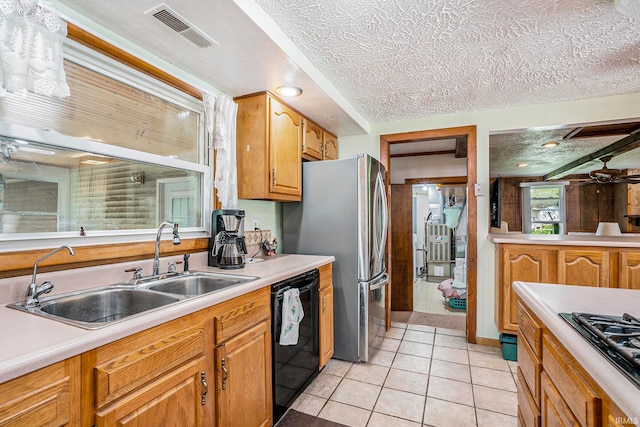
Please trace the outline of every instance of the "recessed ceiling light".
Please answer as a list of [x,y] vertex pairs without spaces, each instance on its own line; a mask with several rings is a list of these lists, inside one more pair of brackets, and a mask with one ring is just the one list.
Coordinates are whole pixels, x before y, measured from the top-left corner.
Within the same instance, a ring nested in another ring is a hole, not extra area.
[[303,91],[302,90],[302,89],[296,86],[290,85],[284,85],[276,87],[275,91],[278,95],[288,97],[296,97],[301,95]]
[[553,148],[558,146],[559,144],[558,142],[554,141],[550,141],[543,144],[542,143],[542,147],[547,148]]
[[521,163],[517,164],[517,167],[525,167],[529,165],[528,163]]
[[57,154],[53,151],[49,150],[45,150],[33,147],[25,146],[20,146],[18,151],[23,151],[28,152],[45,155],[54,155]]
[[88,159],[80,162],[81,164],[90,165],[97,165],[109,163],[107,161],[103,161],[92,159]]

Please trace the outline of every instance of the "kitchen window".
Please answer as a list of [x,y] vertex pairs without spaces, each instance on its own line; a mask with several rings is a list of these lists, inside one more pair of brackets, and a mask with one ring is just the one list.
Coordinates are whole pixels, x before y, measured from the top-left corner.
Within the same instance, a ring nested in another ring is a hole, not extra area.
[[65,65],[71,96],[63,99],[33,95],[8,94],[0,99],[0,242],[11,242],[13,250],[20,241],[25,249],[43,239],[86,238],[88,243],[127,241],[155,232],[159,223],[168,220],[180,223],[181,233],[206,234],[205,213],[211,205],[211,177],[208,143],[202,101],[69,40],[65,45]]
[[526,183],[521,183],[523,196],[523,216],[522,220],[523,226],[523,233],[528,234],[565,234],[566,223],[565,214],[565,183],[555,184],[531,182]]
[[522,232],[526,234],[565,234],[565,192],[564,183],[556,184],[533,182],[520,183],[522,187]]

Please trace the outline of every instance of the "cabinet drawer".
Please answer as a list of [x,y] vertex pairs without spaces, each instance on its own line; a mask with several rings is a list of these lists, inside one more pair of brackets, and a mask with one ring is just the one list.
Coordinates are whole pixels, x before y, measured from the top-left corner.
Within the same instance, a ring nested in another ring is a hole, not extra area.
[[518,368],[517,377],[518,375],[518,385],[517,383],[519,417],[521,417],[522,425],[526,427],[540,427],[540,412],[536,402],[531,394],[529,389],[526,384],[520,368]]
[[[135,340],[131,343],[133,348],[129,347],[129,351],[120,353],[115,357],[104,362],[95,367],[95,394],[96,406],[99,408],[107,404],[137,388],[172,370],[193,358],[204,353],[205,349],[205,337],[204,326],[184,330],[144,346],[135,346]],[[118,343],[119,348],[127,344],[127,340]],[[140,339],[145,333],[137,334],[136,339]]]
[[557,426],[561,427],[566,426],[577,427],[586,425],[579,423],[553,383],[544,372],[541,376],[541,421],[543,426]]
[[266,288],[235,298],[221,305],[221,310],[214,318],[214,325],[215,343],[218,344],[234,336],[253,325],[259,323],[261,320],[270,318],[270,310],[269,288]]
[[80,425],[80,357],[74,357],[4,383],[0,385],[0,426],[49,426]]
[[522,304],[521,302],[518,302],[518,322],[519,332],[522,338],[526,340],[537,357],[540,358],[542,353],[542,328],[537,321]]
[[539,380],[542,369],[542,365],[536,356],[526,340],[520,340],[518,347],[518,369],[524,380],[524,387],[528,388],[530,393],[533,397],[536,405],[540,406],[540,384]]
[[560,347],[552,337],[545,335],[543,338],[543,359],[544,368],[546,373],[554,384],[560,394],[582,426],[593,426],[598,425],[601,418],[601,401],[595,392],[587,383],[578,371],[573,367],[578,365],[574,362],[570,365],[572,359],[570,355],[562,351]]

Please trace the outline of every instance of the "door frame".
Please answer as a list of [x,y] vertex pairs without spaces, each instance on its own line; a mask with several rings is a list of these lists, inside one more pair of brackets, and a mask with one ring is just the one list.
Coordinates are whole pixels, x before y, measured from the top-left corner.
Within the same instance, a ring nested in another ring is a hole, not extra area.
[[[427,130],[380,135],[380,159],[390,177],[390,145],[427,140],[439,140],[460,137],[467,137],[467,182],[468,188],[477,182],[477,131],[475,125]],[[477,324],[477,200],[473,191],[468,191],[467,205],[468,209],[467,285],[467,301],[466,334],[467,342],[476,344]],[[390,324],[390,306],[393,272],[389,263],[390,284],[386,296],[387,308],[387,324]],[[390,237],[392,233],[388,230],[387,259],[391,260],[392,252]],[[390,197],[390,180],[387,180],[387,192]]]

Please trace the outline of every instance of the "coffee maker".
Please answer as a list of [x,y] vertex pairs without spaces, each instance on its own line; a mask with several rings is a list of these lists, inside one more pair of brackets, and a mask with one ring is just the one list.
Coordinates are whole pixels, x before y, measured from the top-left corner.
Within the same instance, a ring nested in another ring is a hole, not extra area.
[[211,236],[209,240],[209,253],[208,266],[217,267],[224,269],[233,269],[244,268],[247,251],[244,233],[244,222],[245,212],[242,210],[222,209],[212,211],[212,219]]

